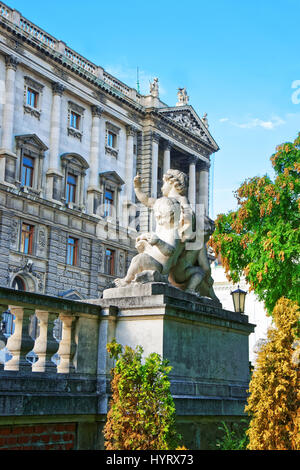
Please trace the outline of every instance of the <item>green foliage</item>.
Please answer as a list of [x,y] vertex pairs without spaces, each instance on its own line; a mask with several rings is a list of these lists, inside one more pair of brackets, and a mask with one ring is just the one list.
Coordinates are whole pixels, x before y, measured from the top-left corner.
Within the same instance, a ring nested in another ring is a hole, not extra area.
[[300,346],[297,340],[297,325],[300,315],[300,310],[297,303],[282,297],[276,304],[273,313],[274,327],[269,328],[267,341],[261,348],[258,355],[255,368],[250,382],[248,402],[245,410],[251,418],[247,433],[249,440],[248,450],[300,450],[300,390],[299,386],[300,372],[299,366],[300,362]]
[[[216,445],[219,450],[246,450],[249,441],[246,433],[247,425],[242,428],[237,423],[233,423],[230,430],[226,423],[222,421],[222,427],[217,428],[222,431],[223,435],[222,439],[218,439]],[[244,420],[240,422],[246,423],[246,421]]]
[[176,431],[175,422],[175,406],[170,391],[170,383],[167,377],[171,370],[167,360],[162,360],[158,354],[152,353],[143,360],[143,348],[139,346],[134,350],[126,345],[124,349],[114,340],[106,346],[110,354],[116,361],[115,366],[112,371],[113,376],[112,383],[112,398],[104,431],[106,450],[162,450],[175,449],[178,445],[180,438]]
[[299,214],[300,202],[299,198],[300,182],[299,176],[300,170],[300,133],[298,137],[293,143],[287,143],[277,147],[276,152],[271,158],[275,174],[274,182],[269,176],[257,177],[246,180],[235,193],[238,203],[238,210],[219,215],[216,221],[216,229],[209,243],[213,248],[216,255],[220,254],[228,279],[237,283],[243,274],[250,286],[250,290],[254,290],[260,300],[264,301],[267,312],[271,314],[278,298],[285,297],[299,302],[300,291],[299,286],[300,275],[299,252],[300,241],[299,222]]

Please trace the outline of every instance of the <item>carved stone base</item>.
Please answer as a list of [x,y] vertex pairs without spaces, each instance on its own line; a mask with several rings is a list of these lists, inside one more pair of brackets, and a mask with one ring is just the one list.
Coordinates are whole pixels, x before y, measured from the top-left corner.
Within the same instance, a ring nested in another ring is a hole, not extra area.
[[249,377],[249,363],[248,336],[254,329],[254,325],[250,324],[246,315],[225,310],[215,305],[211,299],[198,297],[193,294],[184,292],[168,284],[147,282],[131,284],[127,287],[108,289],[103,292],[103,299],[87,301],[102,306],[102,334],[107,343],[114,337],[120,344],[134,347],[142,345],[145,356],[155,351],[169,361],[172,369],[170,376],[172,394],[175,402],[179,432],[183,434],[189,449],[205,448],[206,422],[217,427],[222,420],[240,420],[244,415]]

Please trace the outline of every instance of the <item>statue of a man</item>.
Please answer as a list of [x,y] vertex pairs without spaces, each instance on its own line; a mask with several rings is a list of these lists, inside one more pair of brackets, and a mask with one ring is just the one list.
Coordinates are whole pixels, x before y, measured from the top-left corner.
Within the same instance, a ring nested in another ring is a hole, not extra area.
[[159,95],[159,91],[158,78],[154,78],[153,82],[151,83],[150,84],[150,92],[151,96],[156,97],[160,96]]
[[189,100],[189,96],[187,94],[186,88],[178,88],[178,92],[177,94],[178,98],[178,102],[177,102],[176,106],[182,106],[187,105]]

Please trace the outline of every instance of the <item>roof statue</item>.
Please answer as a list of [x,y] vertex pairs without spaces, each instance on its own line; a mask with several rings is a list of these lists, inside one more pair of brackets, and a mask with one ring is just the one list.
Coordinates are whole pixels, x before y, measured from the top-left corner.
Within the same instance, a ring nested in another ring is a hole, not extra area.
[[206,127],[206,128],[210,127],[208,125],[207,113],[205,113],[203,117],[201,119],[203,123]]
[[177,101],[176,106],[182,106],[187,105],[189,100],[189,96],[187,94],[186,88],[178,88],[178,94],[177,92],[178,99],[178,103]]
[[159,96],[159,91],[158,78],[154,78],[153,82],[151,83],[150,81],[150,96],[158,98]]

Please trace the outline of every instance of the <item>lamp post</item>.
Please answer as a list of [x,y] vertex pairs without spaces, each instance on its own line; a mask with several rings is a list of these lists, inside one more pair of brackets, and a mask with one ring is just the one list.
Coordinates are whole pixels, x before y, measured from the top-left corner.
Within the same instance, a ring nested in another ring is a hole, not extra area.
[[234,307],[235,312],[240,313],[244,313],[245,307],[245,300],[247,293],[241,289],[239,287],[234,291],[231,292],[232,297],[233,301]]

